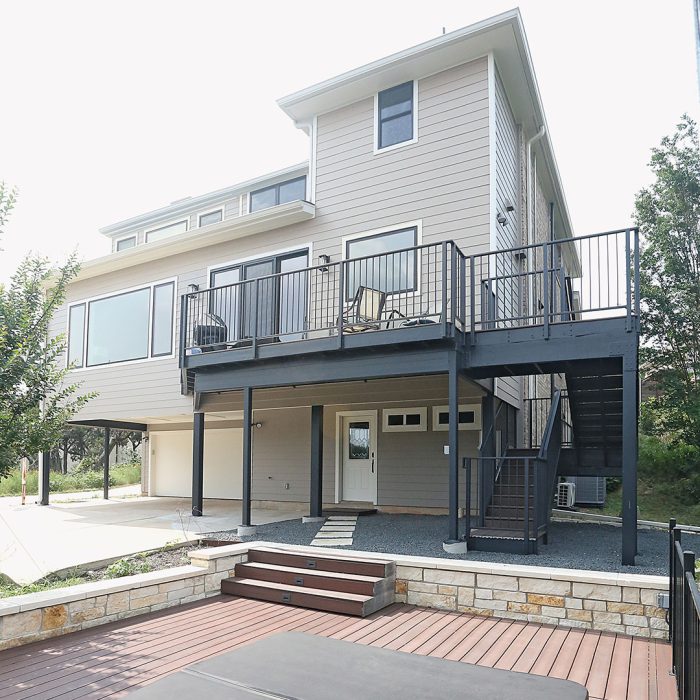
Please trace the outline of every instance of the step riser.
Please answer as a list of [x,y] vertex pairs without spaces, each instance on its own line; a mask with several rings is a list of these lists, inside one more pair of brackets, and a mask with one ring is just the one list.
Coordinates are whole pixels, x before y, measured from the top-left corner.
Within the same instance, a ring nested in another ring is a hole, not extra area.
[[327,558],[306,554],[299,554],[284,552],[274,552],[262,550],[250,550],[248,554],[248,561],[305,569],[313,571],[326,571],[330,572],[369,576],[380,578],[391,577],[395,576],[395,562],[365,562]]
[[235,576],[243,578],[250,578],[284,584],[292,587],[301,586],[333,591],[372,596],[380,595],[391,589],[392,583],[390,579],[382,579],[377,582],[356,581],[351,579],[343,579],[324,577],[322,572],[316,572],[309,570],[303,574],[286,571],[284,569],[268,570],[249,567],[244,563],[235,565]]

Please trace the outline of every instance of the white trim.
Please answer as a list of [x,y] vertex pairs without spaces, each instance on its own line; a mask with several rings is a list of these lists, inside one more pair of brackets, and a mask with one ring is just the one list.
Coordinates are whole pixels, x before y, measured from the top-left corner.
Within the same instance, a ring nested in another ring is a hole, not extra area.
[[312,128],[310,138],[310,156],[307,186],[308,197],[310,202],[315,202],[316,198],[316,184],[317,162],[317,149],[318,145],[317,141],[318,129],[318,117],[314,115],[312,122]]
[[[382,432],[423,432],[427,431],[427,407],[413,407],[405,408],[386,408],[382,409]],[[417,425],[408,425],[404,424],[396,426],[390,426],[388,423],[388,418],[393,415],[401,415],[405,417],[408,414],[418,414],[420,417],[420,423]]]
[[[136,232],[129,234],[113,239],[113,253],[124,252],[118,249],[119,242],[133,238],[135,242],[134,247],[138,246],[138,235]],[[127,248],[123,250],[127,250],[131,248]]]
[[186,227],[185,231],[178,231],[158,239],[161,240],[180,234],[189,232],[191,229],[191,213],[183,218],[174,219],[168,222],[164,222],[152,228],[144,230],[144,243],[149,243],[148,238],[148,234],[162,230],[171,226],[174,226],[180,223],[186,223]]
[[[497,203],[496,191],[497,185],[496,171],[497,165],[496,130],[496,79],[494,54],[490,51],[487,55],[487,86],[488,98],[489,170],[489,249],[495,252],[498,248],[498,235],[496,227]],[[498,395],[498,378],[494,378],[493,385],[493,393]]]
[[413,102],[412,107],[413,135],[412,139],[380,148],[379,147],[379,116],[378,99],[379,93],[402,84],[400,83],[375,93],[374,100],[373,153],[376,155],[392,151],[402,147],[417,143],[418,141],[418,79],[410,80],[413,84]]
[[372,480],[372,503],[377,505],[377,493],[378,471],[379,461],[377,447],[377,409],[373,410],[341,411],[336,413],[335,448],[335,503],[340,503],[343,497],[342,490],[342,461],[343,457],[342,452],[342,419],[346,417],[357,417],[364,416],[370,418],[370,437],[371,439],[370,450],[373,451],[375,462],[374,477]]
[[202,228],[201,219],[203,217],[217,212],[221,212],[221,219],[217,222],[213,222],[209,224],[205,224],[204,226],[208,226],[213,225],[219,223],[223,221],[225,217],[225,203],[222,204],[211,209],[200,213],[196,213],[197,219],[197,228]]
[[[72,372],[79,372],[102,369],[115,366],[121,366],[146,362],[174,359],[177,353],[176,344],[176,318],[175,309],[178,296],[178,277],[170,277],[102,294],[73,301],[68,304],[67,311],[66,332],[65,337],[69,339],[70,327],[70,309],[85,303],[84,327],[83,332],[83,366],[71,369],[68,363],[69,353],[68,343],[66,344],[65,365]],[[150,289],[149,304],[148,333],[148,357],[103,364],[88,366],[87,362],[89,312],[91,302],[139,291],[145,289]],[[154,287],[173,283],[172,328],[171,353],[166,355],[151,356],[152,346]]]
[[[460,404],[458,408],[459,412],[470,411],[474,412],[474,422],[469,424],[458,424],[459,431],[476,430],[480,431],[482,423],[481,408],[481,404]],[[449,412],[449,406],[445,405],[432,406],[432,431],[445,432],[449,430],[449,426],[439,424],[439,413]]]
[[236,266],[257,260],[263,260],[267,258],[275,257],[296,252],[302,252],[305,248],[308,252],[308,267],[313,267],[313,242],[307,242],[298,245],[264,253],[259,253],[225,262],[220,263],[216,263],[207,267],[206,280],[206,288],[210,288],[211,273],[227,268]]

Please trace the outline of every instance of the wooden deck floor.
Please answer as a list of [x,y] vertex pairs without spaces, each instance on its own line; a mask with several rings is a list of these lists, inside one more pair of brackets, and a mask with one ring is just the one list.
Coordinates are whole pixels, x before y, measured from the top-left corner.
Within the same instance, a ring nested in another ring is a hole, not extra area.
[[363,619],[238,598],[221,596],[178,608],[150,614],[10,650],[0,653],[0,697],[9,699],[88,698],[118,697],[187,665],[281,631],[295,630],[359,643],[486,666],[573,680],[586,685],[593,700],[676,700],[675,680],[670,675],[670,646],[666,643],[591,631],[548,626],[396,605]]

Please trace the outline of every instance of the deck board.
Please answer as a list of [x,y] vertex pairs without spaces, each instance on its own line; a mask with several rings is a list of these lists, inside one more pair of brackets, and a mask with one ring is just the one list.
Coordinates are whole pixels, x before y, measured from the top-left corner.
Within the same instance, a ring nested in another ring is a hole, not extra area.
[[592,700],[676,700],[675,679],[669,674],[671,655],[668,643],[588,630],[559,628],[531,623],[434,610],[395,604],[363,620],[343,615],[233,597],[216,597],[204,601],[112,623],[0,653],[0,697],[15,700],[39,700],[83,698],[117,698],[191,664],[282,631],[293,630],[411,653],[573,680],[587,686]]

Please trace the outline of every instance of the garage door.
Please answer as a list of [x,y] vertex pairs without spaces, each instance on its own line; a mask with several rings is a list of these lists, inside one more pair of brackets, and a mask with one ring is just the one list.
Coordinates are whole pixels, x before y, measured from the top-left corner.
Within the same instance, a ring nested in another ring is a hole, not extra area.
[[[192,430],[150,432],[151,468],[151,496],[167,496],[190,497],[192,482]],[[208,427],[205,433],[204,468],[204,498],[240,499],[242,494],[242,428],[215,429]]]

